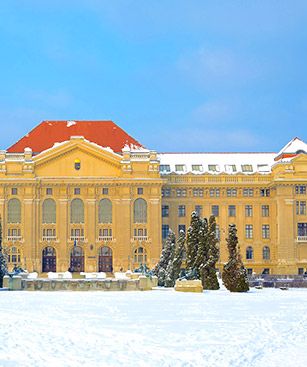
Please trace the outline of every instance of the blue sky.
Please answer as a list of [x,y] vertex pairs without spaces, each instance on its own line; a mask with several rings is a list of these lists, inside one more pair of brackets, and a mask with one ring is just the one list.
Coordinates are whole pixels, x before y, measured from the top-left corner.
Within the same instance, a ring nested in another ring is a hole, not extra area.
[[6,148],[43,120],[96,120],[111,119],[149,148],[161,151],[277,151],[293,137],[298,136],[307,142],[307,1],[260,0],[239,1],[173,0],[107,0],[2,0],[0,4],[0,95],[1,149]]

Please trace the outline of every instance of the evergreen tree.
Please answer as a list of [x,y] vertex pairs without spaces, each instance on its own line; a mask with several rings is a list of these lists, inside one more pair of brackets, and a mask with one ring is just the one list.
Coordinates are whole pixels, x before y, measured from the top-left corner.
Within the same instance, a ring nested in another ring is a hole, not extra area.
[[204,278],[203,277],[204,270],[204,266],[207,260],[208,254],[208,222],[206,218],[204,218],[199,220],[198,244],[198,247],[194,266],[197,271],[197,274],[200,279]]
[[187,239],[186,244],[187,250],[186,257],[187,255],[186,264],[186,268],[187,272],[198,270],[196,268],[196,260],[198,251],[199,239],[199,233],[201,225],[201,221],[198,215],[194,210],[191,215],[191,222],[187,232]]
[[207,253],[207,257],[202,270],[202,278],[203,288],[210,290],[215,290],[219,289],[219,285],[215,268],[217,262],[219,257],[219,253],[218,240],[216,236],[216,222],[214,216],[210,216],[209,220],[209,224],[207,234],[207,246],[208,250]]
[[2,247],[2,220],[0,216],[0,289],[3,285],[3,278],[4,276],[7,272],[7,262],[6,255]]
[[186,240],[184,231],[181,230],[177,241],[176,244],[175,252],[172,261],[170,261],[166,271],[167,275],[166,274],[165,286],[168,287],[174,287],[176,281],[179,277],[180,272],[184,254],[185,252],[185,240]]
[[225,286],[229,291],[234,292],[246,292],[249,290],[249,286],[247,277],[247,273],[242,261],[239,250],[237,232],[236,225],[232,224],[229,227],[229,231],[227,241],[226,239],[229,253],[229,258],[228,262],[224,266],[224,270],[222,275],[222,279]]
[[165,286],[166,270],[167,268],[171,258],[173,256],[175,247],[176,239],[174,232],[170,230],[167,238],[164,244],[161,254],[160,259],[153,272],[158,278],[158,285],[160,286]]

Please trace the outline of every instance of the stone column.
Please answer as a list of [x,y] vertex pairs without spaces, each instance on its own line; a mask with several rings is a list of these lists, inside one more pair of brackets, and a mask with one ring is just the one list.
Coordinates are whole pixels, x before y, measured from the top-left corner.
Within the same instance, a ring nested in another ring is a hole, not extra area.
[[70,221],[68,217],[68,198],[63,198],[58,200],[59,206],[59,214],[57,218],[57,237],[59,241],[59,245],[57,253],[57,271],[60,272],[65,271],[69,268],[70,262],[70,252],[68,246],[68,242],[69,235],[68,230]]

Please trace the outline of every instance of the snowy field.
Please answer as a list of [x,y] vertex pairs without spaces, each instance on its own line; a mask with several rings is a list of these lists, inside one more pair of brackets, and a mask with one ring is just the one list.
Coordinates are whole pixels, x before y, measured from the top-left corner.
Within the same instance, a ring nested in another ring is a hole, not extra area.
[[170,290],[158,290],[141,292],[0,292],[0,366],[46,366],[62,367],[111,366],[186,366],[262,366],[297,366],[307,366],[307,290],[294,289],[287,291],[275,289],[252,290],[246,294],[232,294],[224,290],[205,292],[203,294],[181,293]]

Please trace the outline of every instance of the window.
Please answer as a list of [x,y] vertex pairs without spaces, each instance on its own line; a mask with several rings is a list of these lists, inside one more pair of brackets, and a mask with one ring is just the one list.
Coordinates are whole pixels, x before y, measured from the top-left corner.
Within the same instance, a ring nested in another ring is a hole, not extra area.
[[216,226],[216,239],[220,241],[220,229],[218,223]]
[[167,205],[162,205],[162,217],[168,217],[169,215],[169,206]]
[[246,239],[252,239],[253,237],[253,225],[246,225],[245,228],[245,235]]
[[306,193],[306,185],[296,185],[295,188],[295,193],[301,195],[305,195]]
[[246,197],[251,197],[255,194],[254,193],[253,189],[248,188],[244,188],[243,191],[243,196]]
[[74,188],[74,195],[80,195],[80,188]]
[[298,268],[298,275],[303,275],[304,273],[304,268]]
[[262,217],[268,217],[269,215],[269,205],[262,205]]
[[193,196],[196,197],[203,197],[204,191],[203,193],[203,189],[198,188],[194,188],[196,189],[193,189]]
[[17,195],[18,191],[17,188],[12,188],[11,191],[12,196],[13,195]]
[[243,172],[253,172],[253,166],[249,164],[243,164],[245,165],[241,165],[242,171]]
[[246,260],[252,260],[253,258],[253,248],[250,246],[249,245],[246,249]]
[[7,240],[9,241],[13,241],[20,240],[21,238],[21,232],[20,228],[9,228],[8,231],[8,236]]
[[47,223],[51,223],[55,224],[56,222],[56,203],[53,199],[49,198],[49,199],[44,200],[42,207],[42,223],[46,224]]
[[263,275],[267,275],[270,274],[270,269],[268,268],[264,268],[262,272]]
[[139,198],[135,200],[134,205],[134,223],[147,223],[147,203],[144,199],[140,198]]
[[170,165],[160,165],[160,172],[170,172],[171,170],[170,169]]
[[227,191],[227,197],[236,197],[237,195],[237,190],[232,188],[228,188]]
[[219,172],[220,170],[219,165],[214,165],[216,164],[212,165],[214,164],[209,164],[208,166],[208,170],[212,172]]
[[144,239],[144,237],[147,237],[147,229],[145,228],[135,228],[134,231],[134,237],[137,237],[139,239]]
[[176,196],[179,197],[186,197],[187,191],[186,193],[186,189],[177,189],[176,192]]
[[178,208],[178,216],[181,217],[185,217],[186,213],[186,209],[185,205],[179,205]]
[[143,188],[137,188],[137,194],[139,195],[143,195]]
[[71,240],[84,239],[84,229],[82,228],[72,228],[71,231]]
[[251,205],[245,205],[245,216],[248,217],[252,217],[253,215],[253,206]]
[[253,275],[253,269],[251,268],[247,268],[247,275]]
[[74,164],[75,171],[76,170],[80,170],[81,166],[81,161],[79,159],[75,159]]
[[21,223],[21,204],[19,200],[14,198],[15,199],[10,199],[8,202],[8,208],[7,219],[8,223]]
[[136,263],[140,265],[142,264],[146,264],[147,260],[147,258],[146,249],[145,249],[142,247],[138,247],[134,252],[134,263]]
[[46,195],[52,195],[53,193],[53,192],[52,188],[46,188]]
[[260,196],[263,197],[269,197],[270,195],[270,189],[260,189]]
[[8,249],[8,254],[7,258],[9,264],[10,263],[16,264],[16,265],[21,263],[21,250],[14,246]]
[[105,187],[106,188],[102,188],[102,194],[104,195],[108,195],[109,193],[109,189]]
[[192,165],[192,171],[198,172],[202,172],[203,170],[203,166],[199,164],[196,164]]
[[230,173],[236,172],[237,171],[236,166],[237,165],[231,164],[229,165],[225,165],[225,172]]
[[220,197],[220,189],[210,189],[209,192],[210,197]]
[[299,237],[303,236],[303,237],[307,236],[307,223],[298,223],[297,225],[298,231],[298,235]]
[[258,164],[257,167],[258,172],[263,173],[270,172],[270,170],[269,165],[265,164]]
[[167,225],[163,224],[162,227],[162,239],[164,240],[168,237],[169,231],[169,225]]
[[270,248],[268,246],[264,246],[263,249],[263,260],[269,260],[270,258]]
[[179,234],[182,230],[185,234],[186,230],[186,226],[183,224],[179,224],[178,227],[178,232]]
[[231,217],[235,217],[236,215],[236,206],[234,205],[229,205],[228,208],[228,216]]
[[265,239],[269,239],[270,237],[270,226],[267,224],[263,225],[262,226],[262,238]]
[[175,167],[175,171],[178,172],[184,172],[186,171],[185,166],[186,165],[180,164],[176,164]]
[[112,223],[112,201],[106,198],[99,201],[98,210],[98,222],[101,223]]
[[219,215],[219,206],[217,205],[212,205],[211,210],[212,215],[216,217],[220,216]]
[[44,228],[43,231],[43,240],[51,240],[56,238],[56,232],[55,228]]
[[71,202],[71,223],[84,223],[84,205],[82,200],[77,198],[78,199],[73,199]]
[[299,215],[306,215],[306,201],[296,201],[296,214]]
[[162,197],[170,197],[171,195],[171,189],[169,188],[164,188],[166,189],[162,189]]
[[202,216],[202,212],[203,208],[202,205],[196,205],[195,207],[195,211],[200,218]]

